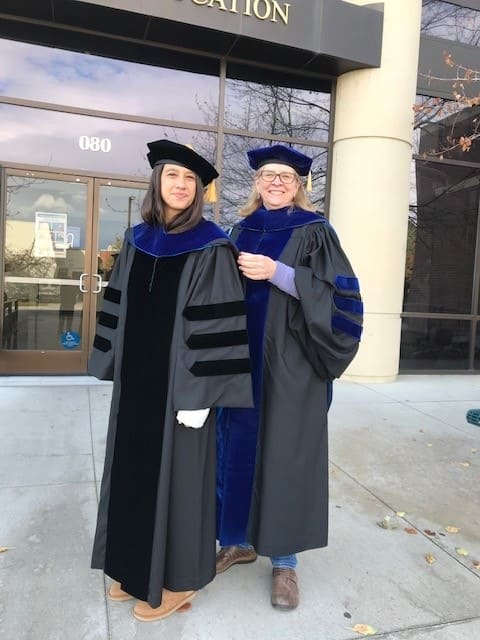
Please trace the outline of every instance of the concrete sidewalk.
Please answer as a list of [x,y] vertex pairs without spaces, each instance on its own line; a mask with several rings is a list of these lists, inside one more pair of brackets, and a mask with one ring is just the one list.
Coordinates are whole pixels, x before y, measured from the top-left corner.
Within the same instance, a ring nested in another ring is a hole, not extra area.
[[[0,378],[0,547],[11,547],[0,555],[0,639],[11,640],[278,640],[346,640],[363,637],[353,630],[360,622],[376,628],[376,636],[390,640],[480,640],[480,429],[465,422],[466,410],[480,406],[480,376],[401,376],[397,382],[382,385],[336,382],[330,415],[331,503],[330,545],[326,549],[300,554],[298,570],[301,600],[298,610],[282,614],[270,606],[270,564],[266,557],[249,566],[235,566],[198,593],[191,610],[155,623],[141,623],[132,618],[131,603],[110,603],[106,599],[103,574],[89,569],[89,564],[103,460],[111,385],[88,378]],[[383,529],[376,523],[398,512],[395,529]],[[445,527],[458,527],[459,533],[448,533]],[[427,553],[436,558],[432,565],[426,561]]]

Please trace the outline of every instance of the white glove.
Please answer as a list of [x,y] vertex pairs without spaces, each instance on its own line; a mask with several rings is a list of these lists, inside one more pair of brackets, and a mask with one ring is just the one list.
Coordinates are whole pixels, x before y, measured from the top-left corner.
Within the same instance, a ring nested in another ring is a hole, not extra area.
[[176,415],[177,421],[187,427],[196,428],[196,429],[201,428],[204,424],[208,416],[210,410],[208,407],[207,409],[191,410],[179,410]]

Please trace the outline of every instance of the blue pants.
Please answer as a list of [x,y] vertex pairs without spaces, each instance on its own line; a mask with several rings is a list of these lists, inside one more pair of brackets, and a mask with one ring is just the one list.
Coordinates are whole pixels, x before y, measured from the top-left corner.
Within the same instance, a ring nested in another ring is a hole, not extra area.
[[[297,558],[295,554],[292,554],[287,556],[274,556],[270,558],[273,568],[290,568],[295,569],[297,565]],[[253,546],[247,543],[242,543],[237,546],[246,549],[252,549],[253,551]]]

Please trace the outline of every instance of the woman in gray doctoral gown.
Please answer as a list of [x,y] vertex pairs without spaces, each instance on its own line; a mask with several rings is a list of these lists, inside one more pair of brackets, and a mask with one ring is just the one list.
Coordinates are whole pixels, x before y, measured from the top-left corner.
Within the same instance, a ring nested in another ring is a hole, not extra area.
[[356,354],[361,333],[362,309],[358,281],[333,229],[324,217],[316,213],[304,190],[301,178],[310,172],[312,159],[293,149],[280,144],[248,151],[250,165],[255,171],[253,191],[243,210],[244,220],[234,227],[231,237],[240,249],[239,266],[246,279],[247,320],[251,354],[255,405],[253,409],[225,409],[220,411],[217,426],[218,454],[217,489],[217,536],[222,547],[217,556],[217,574],[236,564],[254,562],[258,554],[270,556],[273,565],[271,603],[279,609],[294,609],[299,603],[296,570],[296,552],[326,546],[328,530],[328,459],[327,416],[333,378],[340,376]]
[[250,369],[243,290],[236,262],[236,248],[216,225],[202,218],[204,188],[218,175],[213,166],[188,147],[162,139],[148,144],[152,176],[142,208],[144,222],[128,230],[105,294],[88,371],[102,379],[114,379],[104,470],[91,567],[101,569],[114,580],[108,592],[112,600],[139,599],[132,610],[135,617],[146,622],[163,618],[186,605],[215,575],[215,467],[216,453],[214,411],[209,410],[217,406],[252,407]]

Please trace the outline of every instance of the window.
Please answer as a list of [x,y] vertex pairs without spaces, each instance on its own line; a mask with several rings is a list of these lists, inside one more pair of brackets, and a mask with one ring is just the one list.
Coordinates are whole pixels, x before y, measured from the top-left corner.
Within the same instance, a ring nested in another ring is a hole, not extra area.
[[404,304],[404,311],[439,313],[472,313],[473,277],[480,191],[480,173],[478,168],[467,168],[417,160],[416,165],[416,200],[410,207]]
[[459,320],[451,320],[436,318],[409,318],[402,319],[402,335],[400,353],[400,370],[459,370],[468,368],[470,335],[470,322]]
[[167,138],[181,143],[190,144],[212,162],[215,157],[216,136],[214,133],[156,125],[145,124],[52,111],[41,109],[0,104],[0,116],[4,133],[0,140],[0,157],[3,162],[8,162],[28,164],[129,176],[144,177],[148,175],[150,170],[146,157],[146,142],[161,138]]
[[328,140],[330,116],[330,94],[267,84],[261,84],[227,78],[226,91],[225,124],[226,129],[237,129],[273,135],[315,140],[324,142]]
[[480,165],[450,164],[446,160],[426,161],[418,158],[412,162],[411,200],[408,229],[400,361],[400,370],[444,369],[449,370],[478,368],[478,351],[472,343],[474,333],[473,328],[479,320],[478,298],[480,273],[474,267],[480,263],[480,246],[477,240],[479,224],[480,192]]
[[[152,66],[8,40],[0,40],[0,58],[2,62],[0,74],[0,93],[7,96],[89,109],[197,123],[217,123],[219,78],[207,75],[161,67]],[[207,102],[209,106],[206,113],[200,106]],[[158,63],[162,65],[162,52],[159,50]]]
[[477,11],[439,0],[423,0],[422,22],[421,33],[476,46],[480,46],[480,11]]

